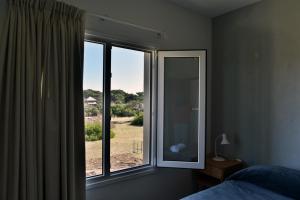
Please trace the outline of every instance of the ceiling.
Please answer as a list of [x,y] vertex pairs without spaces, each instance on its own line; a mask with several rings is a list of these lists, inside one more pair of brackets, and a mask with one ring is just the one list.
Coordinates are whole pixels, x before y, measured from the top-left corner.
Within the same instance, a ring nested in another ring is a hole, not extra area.
[[189,9],[194,10],[198,12],[203,15],[211,17],[215,17],[226,13],[243,7],[260,1],[262,0],[168,0],[180,6],[182,6]]

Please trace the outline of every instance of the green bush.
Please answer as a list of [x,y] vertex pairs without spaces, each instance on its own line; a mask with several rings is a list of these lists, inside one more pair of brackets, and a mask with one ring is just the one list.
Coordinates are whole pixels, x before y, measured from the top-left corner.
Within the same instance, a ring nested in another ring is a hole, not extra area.
[[138,113],[140,114],[136,115],[131,123],[131,125],[138,126],[143,126],[143,113]]
[[[85,140],[88,141],[93,141],[102,140],[102,126],[100,124],[96,123],[92,123],[90,124],[86,124],[85,129]],[[115,133],[112,131],[110,131],[110,137],[113,138],[115,137]]]
[[91,117],[97,116],[99,114],[99,110],[97,108],[93,107],[89,107],[85,109],[86,116]]
[[111,112],[113,116],[122,117],[129,117],[134,116],[136,112],[134,110],[127,106],[123,104],[116,104],[111,106]]

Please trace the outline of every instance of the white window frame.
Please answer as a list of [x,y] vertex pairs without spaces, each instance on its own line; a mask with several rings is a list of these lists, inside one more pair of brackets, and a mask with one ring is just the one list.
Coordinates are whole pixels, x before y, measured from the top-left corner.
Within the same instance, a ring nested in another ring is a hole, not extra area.
[[[206,112],[206,50],[200,50],[198,51],[159,51],[158,54],[158,102],[157,129],[157,167],[183,168],[200,169],[204,169],[205,165],[205,150]],[[164,130],[164,62],[165,58],[173,58],[195,57],[199,57],[199,98],[198,121],[198,162],[171,161],[165,161],[163,158],[164,147],[163,149],[164,134],[163,132]]]

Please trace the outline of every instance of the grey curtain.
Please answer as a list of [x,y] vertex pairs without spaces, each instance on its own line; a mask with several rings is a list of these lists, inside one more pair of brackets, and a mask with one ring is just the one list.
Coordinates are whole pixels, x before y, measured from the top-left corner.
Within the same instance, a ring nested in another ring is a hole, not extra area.
[[81,200],[85,198],[84,138],[82,88],[84,33],[84,27],[83,12],[72,6],[48,0],[9,0],[8,5],[8,16],[1,35],[0,52],[0,178],[0,200]]

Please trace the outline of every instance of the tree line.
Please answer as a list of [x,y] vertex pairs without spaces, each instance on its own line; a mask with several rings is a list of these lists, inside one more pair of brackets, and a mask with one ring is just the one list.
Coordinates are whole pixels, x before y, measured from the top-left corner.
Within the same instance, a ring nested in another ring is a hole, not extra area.
[[[112,116],[121,117],[129,117],[133,116],[142,115],[143,111],[143,106],[144,94],[143,92],[139,92],[135,94],[128,93],[122,90],[112,90],[111,93],[111,112]],[[103,96],[102,92],[94,90],[88,89],[89,90],[84,90],[83,93],[84,99],[87,99],[89,97],[96,99],[97,105],[93,106],[89,106],[85,107],[86,116],[96,116],[101,113],[102,109],[103,101]]]

